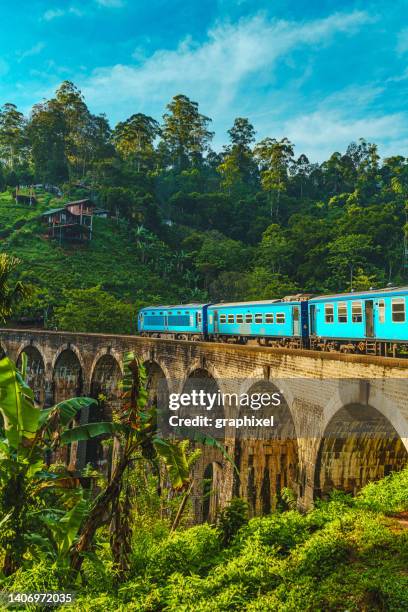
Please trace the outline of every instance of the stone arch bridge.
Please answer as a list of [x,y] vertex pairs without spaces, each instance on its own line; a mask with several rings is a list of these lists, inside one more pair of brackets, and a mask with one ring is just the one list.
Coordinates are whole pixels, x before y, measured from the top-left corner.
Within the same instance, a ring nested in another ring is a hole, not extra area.
[[[171,340],[99,334],[89,334],[20,329],[1,329],[0,334],[0,350],[18,362],[23,351],[27,354],[29,381],[39,401],[48,404],[76,395],[105,396],[100,415],[81,414],[81,421],[109,418],[118,399],[118,384],[122,371],[123,355],[132,349],[148,369],[150,398],[165,400],[169,393],[177,393],[202,387],[225,394],[236,392],[250,394],[279,391],[283,401],[273,414],[275,423],[273,428],[248,431],[244,435],[240,430],[226,427],[223,442],[233,462],[227,460],[217,448],[204,447],[196,468],[195,489],[193,500],[196,520],[212,520],[219,509],[233,496],[239,495],[248,499],[251,514],[267,513],[281,502],[282,489],[289,486],[297,495],[299,507],[308,509],[316,498],[336,487],[354,493],[366,483],[400,469],[408,462],[408,360],[299,350]],[[64,459],[75,470],[90,462],[106,468],[109,461],[96,440],[73,447]],[[240,411],[231,399],[217,406],[218,414],[227,418],[236,416]]]

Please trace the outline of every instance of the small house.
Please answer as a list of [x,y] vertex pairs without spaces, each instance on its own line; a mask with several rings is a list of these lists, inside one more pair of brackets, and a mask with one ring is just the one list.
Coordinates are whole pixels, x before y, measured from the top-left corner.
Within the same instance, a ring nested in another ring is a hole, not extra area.
[[88,199],[69,202],[64,206],[60,208],[51,209],[42,214],[41,217],[47,225],[47,237],[54,238],[60,241],[75,241],[86,242],[92,240],[92,229],[95,204]]

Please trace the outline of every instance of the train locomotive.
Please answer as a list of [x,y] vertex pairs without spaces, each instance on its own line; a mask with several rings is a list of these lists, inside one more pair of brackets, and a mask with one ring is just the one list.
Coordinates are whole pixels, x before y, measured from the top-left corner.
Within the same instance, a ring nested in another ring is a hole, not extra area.
[[332,295],[312,296],[308,294],[299,294],[275,300],[209,304],[192,304],[145,307],[138,314],[138,330],[141,336],[197,341],[231,342],[243,344],[255,340],[259,345],[381,355],[394,355],[408,351],[408,325],[406,315],[407,288],[388,287],[383,289]]

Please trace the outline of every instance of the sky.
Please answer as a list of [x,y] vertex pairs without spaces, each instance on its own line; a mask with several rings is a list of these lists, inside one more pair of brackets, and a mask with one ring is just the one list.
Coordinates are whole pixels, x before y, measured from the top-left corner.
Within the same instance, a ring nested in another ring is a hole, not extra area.
[[72,0],[62,1],[24,0],[0,0],[1,21],[0,38],[0,104],[11,102],[28,115],[33,104],[50,97],[63,80],[71,80],[80,88],[91,111],[106,114],[112,126],[134,113],[141,112],[160,120],[172,96],[182,93],[197,101],[201,112],[212,119],[211,129],[215,132],[213,147],[218,151],[228,140],[228,131],[236,117],[248,117],[255,127],[257,140],[267,137],[288,138],[294,143],[296,154],[306,153],[311,161],[322,161],[335,151],[344,151],[348,144],[361,138],[377,143],[382,156],[408,155],[408,0],[136,0]]

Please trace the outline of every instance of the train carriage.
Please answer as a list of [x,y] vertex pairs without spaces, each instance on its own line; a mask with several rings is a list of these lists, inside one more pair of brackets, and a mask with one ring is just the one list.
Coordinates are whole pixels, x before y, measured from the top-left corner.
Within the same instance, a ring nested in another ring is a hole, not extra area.
[[396,355],[397,349],[408,348],[408,339],[407,306],[408,288],[388,288],[384,289],[316,297],[309,301],[309,315],[310,347],[328,350],[339,350],[343,352],[360,352],[384,355],[391,353]]
[[204,339],[206,334],[207,320],[207,310],[208,304],[185,304],[183,305],[157,306],[144,308],[139,312],[138,321],[138,331],[142,336],[161,337],[173,339],[196,340]]
[[250,302],[212,304],[208,309],[208,338],[214,340],[246,343],[248,339],[256,338],[259,344],[268,346],[274,344],[297,347],[303,346],[307,340],[308,328],[307,302],[299,299],[294,301],[286,300],[270,300]]

